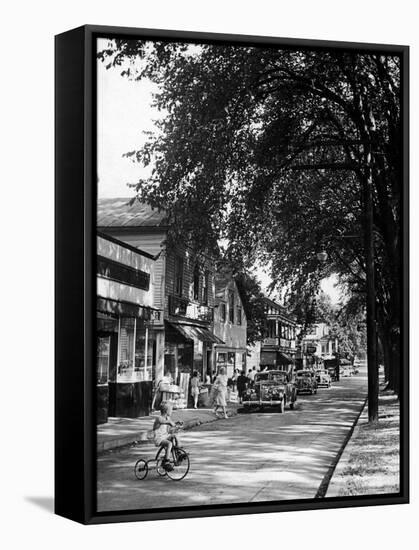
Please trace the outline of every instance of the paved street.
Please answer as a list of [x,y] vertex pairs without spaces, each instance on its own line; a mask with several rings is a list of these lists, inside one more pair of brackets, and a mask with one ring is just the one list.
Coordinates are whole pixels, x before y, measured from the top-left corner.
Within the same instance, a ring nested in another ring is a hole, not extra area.
[[98,510],[102,511],[199,505],[225,504],[315,497],[322,480],[332,464],[365,400],[367,387],[366,371],[362,370],[359,375],[349,378],[343,378],[329,389],[320,389],[315,396],[299,396],[295,410],[286,409],[285,413],[261,412],[246,414],[200,426],[180,434],[181,444],[190,454],[191,468],[186,478],[179,482],[160,477],[152,469],[145,480],[139,481],[135,478],[133,469],[136,459],[143,456],[146,460],[155,456],[156,448],[150,445],[123,449],[105,453],[98,458]]

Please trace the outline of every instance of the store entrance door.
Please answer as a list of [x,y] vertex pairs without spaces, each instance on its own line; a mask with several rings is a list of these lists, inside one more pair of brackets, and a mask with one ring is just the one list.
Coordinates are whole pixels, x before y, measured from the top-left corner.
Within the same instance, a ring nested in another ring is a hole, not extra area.
[[[210,377],[210,381],[212,378],[212,373],[213,369],[212,358],[213,354],[211,349],[209,350],[207,350],[206,359],[206,371],[205,375],[207,375]],[[205,377],[204,380],[205,382]]]
[[98,424],[106,423],[108,418],[109,398],[109,388],[108,384],[109,378],[110,354],[110,335],[98,336],[96,341],[97,343],[96,370],[96,397],[97,407],[96,411],[97,421]]

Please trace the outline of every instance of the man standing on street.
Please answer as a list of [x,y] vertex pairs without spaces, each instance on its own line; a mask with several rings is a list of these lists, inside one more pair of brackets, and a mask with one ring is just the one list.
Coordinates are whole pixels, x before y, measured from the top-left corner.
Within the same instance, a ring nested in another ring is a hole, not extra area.
[[237,378],[237,383],[236,381],[238,394],[239,399],[239,403],[242,403],[242,397],[247,385],[248,379],[245,374],[244,370],[242,370]]
[[250,372],[249,370],[248,377],[248,378],[252,385],[253,385],[256,372],[256,368],[254,366]]

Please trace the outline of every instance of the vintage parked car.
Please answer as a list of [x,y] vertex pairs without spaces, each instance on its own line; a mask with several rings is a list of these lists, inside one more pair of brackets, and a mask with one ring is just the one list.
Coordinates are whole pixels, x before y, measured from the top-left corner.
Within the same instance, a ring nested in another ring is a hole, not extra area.
[[316,373],[316,379],[318,387],[325,387],[329,388],[331,385],[331,377],[328,372],[328,371],[323,369],[319,369]]
[[297,394],[295,385],[292,380],[292,376],[288,372],[279,370],[271,370],[257,373],[252,386],[247,388],[244,393],[242,403],[245,410],[249,411],[253,409],[260,408],[275,407],[280,413],[284,412],[285,406],[289,405],[290,409],[294,409],[294,404],[297,398]]
[[304,393],[308,393],[313,394],[317,393],[317,389],[316,372],[309,370],[301,370],[296,372],[296,379],[297,393],[299,394]]

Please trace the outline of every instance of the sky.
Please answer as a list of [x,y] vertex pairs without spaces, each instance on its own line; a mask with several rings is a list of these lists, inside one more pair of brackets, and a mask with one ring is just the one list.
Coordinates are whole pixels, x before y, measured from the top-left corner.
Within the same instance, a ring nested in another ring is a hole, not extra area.
[[[120,70],[112,69],[106,70],[105,65],[99,61],[98,66],[98,176],[98,196],[102,198],[133,196],[133,190],[127,187],[127,183],[135,183],[142,177],[147,176],[147,170],[139,165],[122,156],[126,152],[139,149],[144,143],[146,138],[142,132],[151,131],[154,127],[153,120],[158,118],[159,113],[151,107],[152,95],[155,86],[148,81],[133,81],[120,76]],[[107,41],[100,40],[98,46],[99,50]]]
[[[99,61],[97,69],[98,73],[98,192],[99,198],[130,197],[134,195],[133,190],[128,187],[126,183],[136,183],[139,179],[147,176],[150,171],[129,159],[124,158],[123,154],[133,150],[137,150],[144,144],[146,137],[143,132],[153,130],[154,126],[153,120],[159,119],[159,112],[151,106],[153,92],[157,88],[149,81],[134,81],[120,75],[121,69],[112,69],[106,70],[105,64]],[[341,296],[336,275],[323,280],[321,284],[322,290],[331,297],[332,303],[337,303]],[[265,292],[270,283],[271,279],[265,268],[258,266],[255,272]],[[108,42],[99,38],[98,48],[100,49]]]

